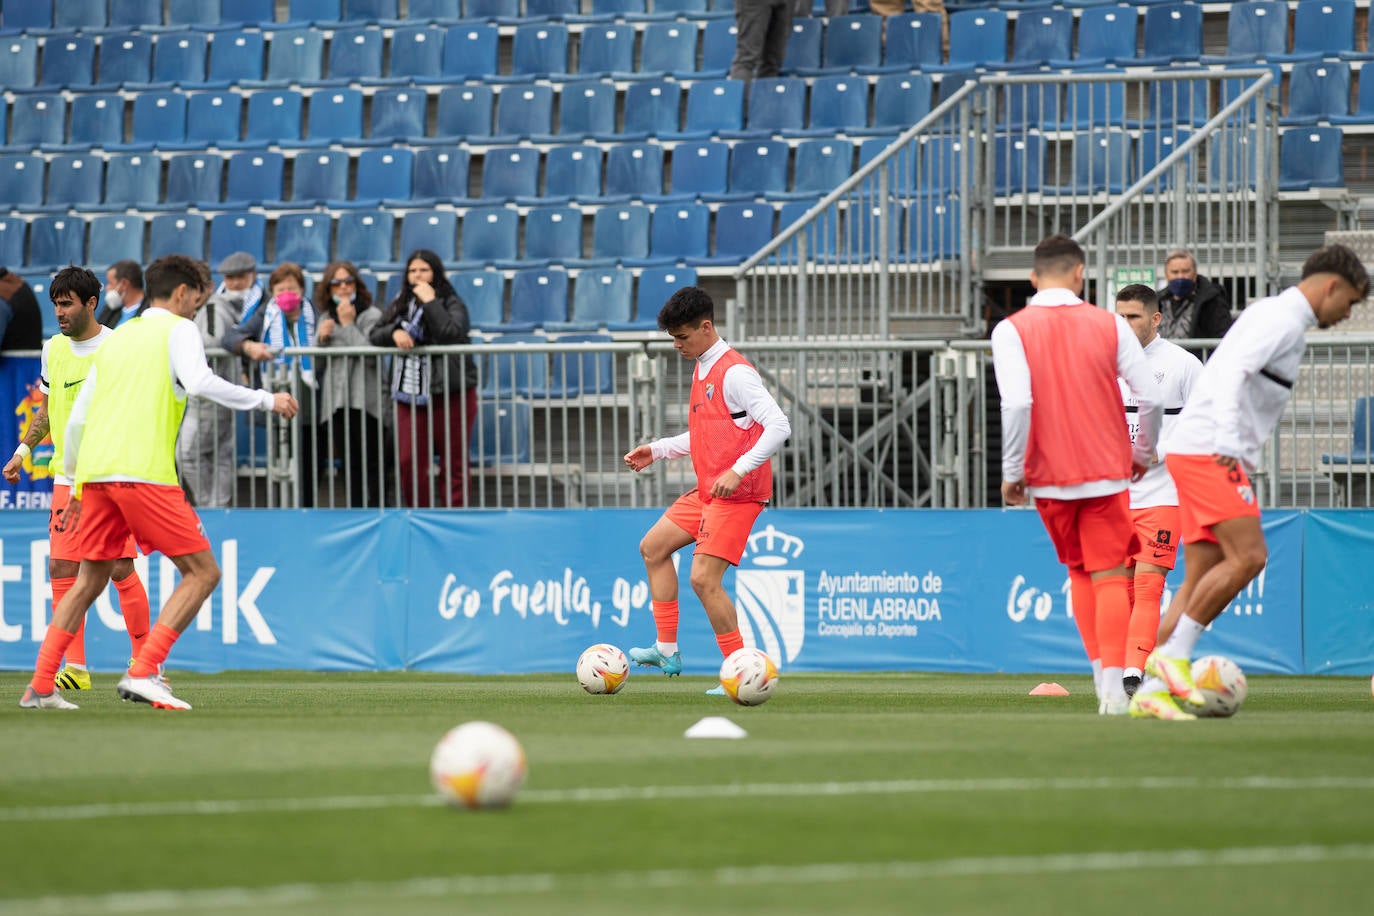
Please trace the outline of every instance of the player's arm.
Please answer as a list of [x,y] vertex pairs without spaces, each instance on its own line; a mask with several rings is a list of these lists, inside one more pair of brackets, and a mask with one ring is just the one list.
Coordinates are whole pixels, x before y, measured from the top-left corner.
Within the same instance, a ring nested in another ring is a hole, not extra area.
[[1156,451],[1163,414],[1157,386],[1138,340],[1124,318],[1116,315],[1118,376],[1125,381],[1137,403],[1137,432],[1132,444],[1133,480],[1138,480],[1156,460]]
[[243,411],[256,409],[275,412],[289,418],[299,410],[295,399],[285,392],[273,393],[264,389],[253,389],[237,385],[218,376],[209,368],[199,331],[191,321],[177,323],[168,338],[168,355],[173,378],[190,395],[201,396],[231,409]]
[[726,405],[735,413],[743,412],[752,422],[763,426],[764,430],[757,442],[736,460],[734,464],[715,481],[712,488],[712,496],[729,497],[738,486],[743,477],[768,461],[781,447],[791,433],[790,421],[765,386],[757,370],[745,365],[736,365],[728,369],[724,376],[722,387]]
[[1025,454],[1028,442],[1033,401],[1030,372],[1023,345],[1015,326],[1005,320],[995,325],[991,336],[994,370],[1001,400],[1002,444],[1002,496],[1005,504],[1018,505],[1025,502]]
[[39,405],[37,412],[31,421],[25,435],[11,458],[3,468],[4,479],[11,484],[18,483],[20,470],[24,461],[31,453],[32,449],[38,445],[49,433],[49,420],[46,397]]
[[624,456],[625,465],[633,470],[638,471],[645,469],[657,460],[665,460],[690,454],[690,433],[683,433],[676,436],[659,439],[637,446]]

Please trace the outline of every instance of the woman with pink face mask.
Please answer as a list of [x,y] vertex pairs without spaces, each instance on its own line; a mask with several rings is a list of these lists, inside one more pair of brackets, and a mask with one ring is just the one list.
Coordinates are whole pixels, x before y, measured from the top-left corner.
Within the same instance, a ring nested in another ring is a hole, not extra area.
[[300,265],[284,261],[269,275],[268,296],[247,310],[238,324],[224,334],[221,343],[226,350],[259,364],[273,363],[270,367],[263,366],[264,374],[273,374],[280,379],[287,378],[292,369],[298,369],[301,384],[295,393],[300,403],[297,474],[297,489],[300,507],[315,506],[317,413],[315,402],[318,384],[312,359],[308,355],[286,356],[283,351],[287,348],[316,346],[316,311],[305,295],[305,277]]

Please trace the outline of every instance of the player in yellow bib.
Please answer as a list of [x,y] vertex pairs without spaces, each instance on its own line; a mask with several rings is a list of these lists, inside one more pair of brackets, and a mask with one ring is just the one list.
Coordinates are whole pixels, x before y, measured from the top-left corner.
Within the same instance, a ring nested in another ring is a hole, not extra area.
[[[55,476],[49,523],[50,534],[49,573],[54,609],[76,581],[81,556],[75,532],[57,530],[56,524],[70,497],[72,480],[62,472],[67,421],[98,347],[113,333],[94,319],[102,284],[94,273],[72,265],[56,273],[48,289],[61,333],[44,342],[39,383],[46,398],[28,432],[3,471],[6,481],[17,483],[24,458],[50,431],[53,445],[52,466]],[[115,562],[112,574],[131,644],[131,656],[136,656],[148,631],[150,612],[147,592],[134,567],[135,545],[131,537]],[[91,679],[86,663],[83,617],[66,652],[67,664],[55,679],[62,689],[90,689]]]
[[74,479],[74,490],[58,527],[78,532],[82,560],[75,584],[56,608],[38,655],[34,675],[19,705],[26,708],[75,708],[54,690],[54,674],[78,623],[107,582],[126,539],[132,534],[146,554],[158,550],[170,559],[182,575],[134,661],[116,687],[121,698],[150,704],[154,708],[184,710],[192,707],[174,695],[157,673],[171,648],[219,582],[220,572],[200,522],[178,483],[174,458],[176,437],[188,395],[200,395],[230,408],[271,410],[290,419],[299,409],[291,395],[241,387],[216,376],[207,364],[200,333],[190,320],[211,291],[208,266],[183,255],[168,255],[150,264],[145,276],[150,309],[120,326],[100,348],[68,420],[64,471]]

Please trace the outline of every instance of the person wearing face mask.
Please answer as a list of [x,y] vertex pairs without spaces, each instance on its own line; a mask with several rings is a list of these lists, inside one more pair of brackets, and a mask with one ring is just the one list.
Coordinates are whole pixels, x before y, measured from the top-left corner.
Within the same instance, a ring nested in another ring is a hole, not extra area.
[[135,260],[120,260],[107,269],[103,304],[96,318],[100,324],[112,328],[142,313],[147,306],[144,295],[142,269]]
[[[382,444],[384,440],[382,390],[376,357],[335,356],[320,360],[321,417],[324,436],[322,443],[328,461],[339,461],[349,494],[348,507],[381,507],[383,485]],[[314,288],[313,299],[316,314],[321,316],[316,328],[317,344],[322,347],[369,347],[369,334],[381,318],[381,311],[373,302],[371,293],[352,262],[338,260],[328,265]]]
[[221,343],[224,348],[259,365],[264,375],[272,375],[283,381],[294,371],[299,373],[300,424],[297,469],[298,506],[314,507],[317,478],[315,462],[316,413],[315,394],[318,384],[313,361],[309,355],[288,356],[283,352],[289,348],[316,346],[316,311],[305,295],[305,277],[299,265],[284,261],[269,275],[268,298],[246,308],[240,322],[223,335]]
[[1196,260],[1190,252],[1184,249],[1178,249],[1169,253],[1165,262],[1166,287],[1158,291],[1162,321],[1158,333],[1167,339],[1197,339],[1222,338],[1232,324],[1230,299],[1224,287],[1198,274]]

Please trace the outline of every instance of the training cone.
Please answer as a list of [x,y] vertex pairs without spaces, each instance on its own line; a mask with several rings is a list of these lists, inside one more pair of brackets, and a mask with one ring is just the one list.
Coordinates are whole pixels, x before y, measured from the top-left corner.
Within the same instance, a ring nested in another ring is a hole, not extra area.
[[1029,696],[1069,696],[1069,691],[1065,688],[1056,682],[1043,682],[1029,691]]
[[703,718],[685,731],[685,738],[739,739],[746,737],[747,733],[744,729],[725,717],[712,716]]

